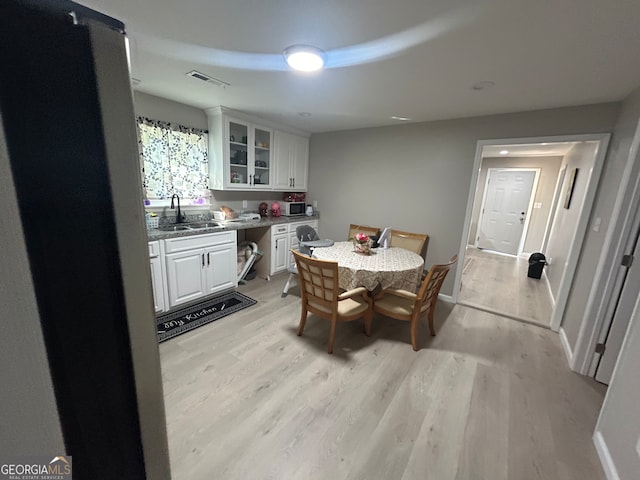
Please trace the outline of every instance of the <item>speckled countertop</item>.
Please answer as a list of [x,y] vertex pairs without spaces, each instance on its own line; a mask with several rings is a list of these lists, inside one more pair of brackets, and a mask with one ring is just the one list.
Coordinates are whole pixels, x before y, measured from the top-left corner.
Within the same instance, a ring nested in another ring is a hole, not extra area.
[[232,230],[241,230],[264,227],[268,227],[279,224],[319,220],[319,214],[315,214],[311,216],[294,216],[268,217],[253,221],[236,221],[222,222],[210,220],[224,225],[215,227],[194,229],[190,230],[170,231],[166,231],[155,229],[148,230],[148,240],[152,241],[171,238],[214,233]]

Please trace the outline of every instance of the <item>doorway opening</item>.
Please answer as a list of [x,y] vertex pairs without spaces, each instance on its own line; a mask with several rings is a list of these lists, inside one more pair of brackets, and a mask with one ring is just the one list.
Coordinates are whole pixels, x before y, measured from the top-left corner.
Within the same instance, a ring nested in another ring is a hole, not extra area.
[[[483,198],[477,225],[475,243],[476,248],[514,255],[522,253],[536,194],[541,168],[488,168],[486,175],[486,183],[483,189]],[[505,158],[503,163],[510,164],[509,159]],[[482,178],[483,168],[478,182],[482,182]]]
[[[575,270],[608,142],[609,135],[570,135],[572,136],[479,141],[467,209],[467,214],[459,256],[462,260],[456,276],[453,295],[455,302],[554,330],[558,330]],[[540,279],[528,277],[528,257],[539,252],[546,254],[548,264]]]

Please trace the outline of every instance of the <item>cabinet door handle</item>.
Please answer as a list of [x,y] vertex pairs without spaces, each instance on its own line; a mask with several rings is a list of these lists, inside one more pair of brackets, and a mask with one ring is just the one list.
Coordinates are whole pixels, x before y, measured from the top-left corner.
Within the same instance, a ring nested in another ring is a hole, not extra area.
[[205,265],[204,252],[202,255],[202,267],[206,266]]
[[207,266],[211,265],[210,264],[210,252],[207,252]]
[[295,189],[295,177],[291,180],[293,180],[293,186]]

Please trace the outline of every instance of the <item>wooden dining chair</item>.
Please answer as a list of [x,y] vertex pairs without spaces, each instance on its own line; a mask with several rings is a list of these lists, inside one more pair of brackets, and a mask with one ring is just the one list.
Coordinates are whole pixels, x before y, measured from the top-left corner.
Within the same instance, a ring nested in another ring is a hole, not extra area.
[[337,262],[314,259],[295,250],[291,250],[297,264],[301,295],[301,316],[297,335],[302,335],[309,312],[327,320],[331,322],[328,349],[328,353],[332,354],[334,343],[337,323],[363,318],[365,335],[370,336],[373,313],[372,308],[372,300],[364,286],[340,294]]
[[365,234],[369,236],[375,236],[379,234],[381,230],[377,227],[374,227],[354,224],[350,224],[349,230],[348,239],[349,240],[353,239],[356,233],[360,232]]
[[446,264],[433,265],[423,281],[417,294],[404,290],[388,289],[383,291],[374,301],[374,311],[392,318],[410,322],[411,343],[414,351],[418,351],[418,327],[421,316],[426,312],[431,335],[435,337],[434,318],[434,313],[439,291],[446,276],[452,266],[458,260],[455,254]]
[[422,256],[425,244],[428,240],[428,235],[408,232],[391,229],[391,247],[400,247],[414,252]]

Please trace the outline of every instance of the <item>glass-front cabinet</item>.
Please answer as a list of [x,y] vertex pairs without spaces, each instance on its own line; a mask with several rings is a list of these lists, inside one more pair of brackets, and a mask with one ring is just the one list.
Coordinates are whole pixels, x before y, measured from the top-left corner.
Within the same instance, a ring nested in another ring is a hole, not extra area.
[[256,126],[253,130],[254,134],[254,171],[252,183],[255,186],[265,185],[271,187],[271,182],[272,160],[271,154],[272,140],[273,135],[271,130],[261,128]]
[[228,115],[223,107],[217,107],[206,111],[209,117],[210,188],[220,190],[272,190],[272,150],[273,131],[268,128]]
[[229,134],[228,139],[229,159],[228,182],[233,186],[239,184],[245,186],[249,184],[248,161],[248,144],[249,126],[229,119],[227,119],[227,126]]

